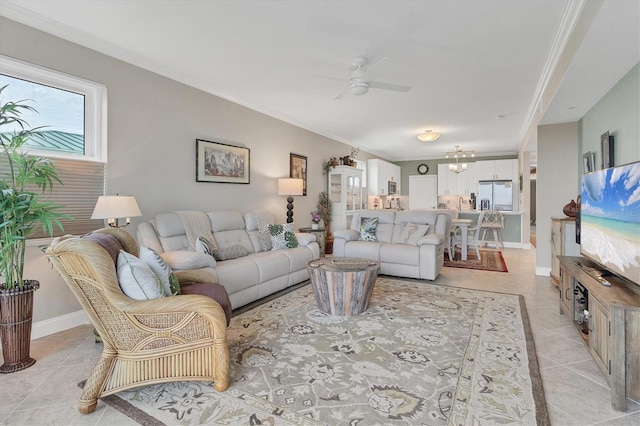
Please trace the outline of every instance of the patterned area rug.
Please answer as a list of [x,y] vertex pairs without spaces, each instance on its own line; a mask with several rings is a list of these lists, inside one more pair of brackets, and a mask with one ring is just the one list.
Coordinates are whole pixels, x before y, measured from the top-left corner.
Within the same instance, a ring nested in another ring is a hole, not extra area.
[[232,364],[231,387],[220,394],[207,382],[179,382],[142,387],[104,398],[106,402],[142,424],[351,425],[416,425],[515,424],[544,425],[549,423],[535,352],[522,296],[453,288],[383,277],[378,279],[368,310],[357,317],[336,317],[318,311],[311,286],[305,286],[233,318],[228,330]]
[[508,272],[507,266],[501,251],[491,250],[480,250],[480,260],[478,260],[474,249],[468,251],[467,261],[461,260],[461,255],[460,251],[455,251],[453,261],[449,261],[448,254],[445,254],[444,266],[449,267],[482,270],[501,272]]

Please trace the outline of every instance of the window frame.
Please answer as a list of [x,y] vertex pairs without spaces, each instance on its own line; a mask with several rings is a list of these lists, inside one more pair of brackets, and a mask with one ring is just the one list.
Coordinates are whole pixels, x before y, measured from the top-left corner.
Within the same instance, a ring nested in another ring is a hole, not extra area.
[[82,155],[29,148],[29,152],[37,155],[55,158],[78,159],[93,161],[107,162],[107,95],[106,86],[95,82],[19,60],[0,54],[0,73],[16,78],[47,86],[80,94],[85,97],[84,114],[84,154]]

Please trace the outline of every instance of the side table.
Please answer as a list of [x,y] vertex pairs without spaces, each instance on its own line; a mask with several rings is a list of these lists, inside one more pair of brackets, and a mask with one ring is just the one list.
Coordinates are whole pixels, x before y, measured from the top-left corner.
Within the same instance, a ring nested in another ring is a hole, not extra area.
[[313,229],[309,227],[301,228],[300,227],[299,232],[306,233],[310,233],[316,236],[316,241],[318,242],[320,255],[321,258],[325,256],[326,244],[326,232],[324,228]]

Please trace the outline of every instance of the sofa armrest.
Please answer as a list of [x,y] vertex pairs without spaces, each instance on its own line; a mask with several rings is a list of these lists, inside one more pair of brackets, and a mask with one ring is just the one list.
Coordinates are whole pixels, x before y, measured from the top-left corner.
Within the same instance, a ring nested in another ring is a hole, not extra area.
[[340,238],[344,239],[348,241],[355,241],[359,240],[360,234],[358,231],[352,230],[340,230],[338,231],[334,231],[333,233],[334,239],[336,238]]
[[444,244],[446,241],[444,235],[440,234],[432,233],[424,236],[419,239],[417,244],[418,246],[427,245],[437,245]]
[[314,234],[306,233],[295,233],[296,238],[298,241],[298,245],[301,247],[305,247],[309,245],[310,243],[315,242],[317,241],[316,237]]
[[159,254],[172,270],[190,270],[210,267],[213,268],[216,264],[216,260],[210,255],[193,251],[182,250],[178,251],[170,251]]

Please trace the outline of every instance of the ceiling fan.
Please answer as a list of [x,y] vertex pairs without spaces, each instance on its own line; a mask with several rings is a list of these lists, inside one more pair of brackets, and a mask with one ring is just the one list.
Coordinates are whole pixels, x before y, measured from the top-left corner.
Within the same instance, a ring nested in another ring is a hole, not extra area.
[[353,59],[352,66],[353,71],[349,81],[348,88],[341,93],[335,98],[336,100],[341,98],[348,94],[359,96],[365,95],[370,88],[403,92],[408,92],[412,87],[400,85],[376,81],[367,80],[365,77],[365,73],[386,58],[383,58],[367,67],[369,60],[365,57],[357,57]]

